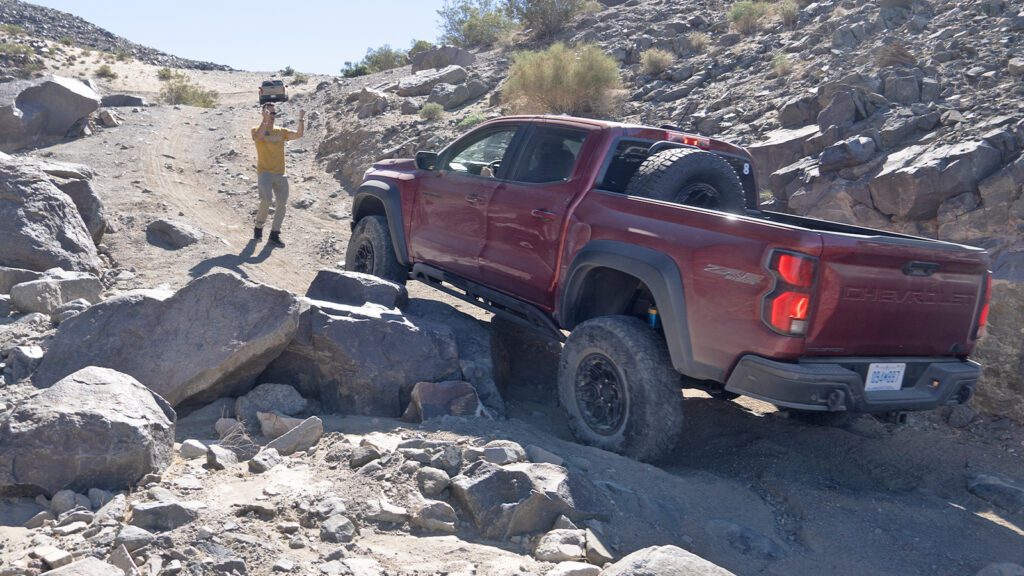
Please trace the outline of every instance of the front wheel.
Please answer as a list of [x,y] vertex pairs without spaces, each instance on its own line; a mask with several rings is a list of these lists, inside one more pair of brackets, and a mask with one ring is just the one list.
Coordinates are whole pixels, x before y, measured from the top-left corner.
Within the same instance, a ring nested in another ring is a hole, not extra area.
[[558,378],[559,398],[567,414],[570,427],[579,441],[643,461],[655,461],[670,452],[682,434],[683,406],[680,375],[673,369],[664,339],[639,319],[625,316],[610,316],[593,319],[579,325],[570,335],[562,351]]
[[345,268],[348,271],[370,274],[404,286],[408,278],[408,269],[397,260],[385,217],[377,215],[365,217],[358,222],[349,241],[346,253]]

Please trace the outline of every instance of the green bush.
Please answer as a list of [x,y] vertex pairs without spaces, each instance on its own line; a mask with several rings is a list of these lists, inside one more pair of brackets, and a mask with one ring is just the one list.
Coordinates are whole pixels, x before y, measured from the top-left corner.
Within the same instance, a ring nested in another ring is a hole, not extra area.
[[428,103],[424,105],[419,112],[421,118],[428,121],[434,121],[444,117],[444,110],[443,106],[435,102],[436,103]]
[[505,103],[518,112],[531,113],[562,113],[580,116],[606,116],[612,112],[621,84],[617,62],[594,45],[583,45],[571,48],[557,42],[546,50],[523,52],[515,55],[508,79],[502,90]]
[[486,117],[480,113],[472,113],[459,121],[456,125],[457,129],[467,130],[485,121]]
[[415,55],[432,49],[436,46],[430,42],[425,40],[412,40],[411,47],[408,53],[408,58],[410,62]]
[[296,72],[293,77],[291,81],[291,85],[299,85],[307,83],[309,80],[309,76],[306,74],[300,72]]
[[0,43],[0,55],[5,56],[28,56],[34,54],[34,52],[29,46],[21,44],[4,42],[5,43]]
[[775,10],[785,27],[791,29],[795,28],[799,20],[799,13],[800,9],[797,3],[792,0],[784,0],[775,6]]
[[779,53],[772,59],[772,68],[776,75],[780,77],[788,75],[793,70],[793,65],[787,54]]
[[748,0],[742,0],[733,4],[729,12],[729,19],[735,29],[742,34],[750,34],[759,30],[764,19],[770,11],[770,5],[764,2]]
[[132,58],[131,54],[128,50],[121,48],[117,49],[114,54],[117,61],[125,62],[126,61],[130,61]]
[[693,32],[688,35],[688,38],[690,45],[695,52],[700,53],[704,52],[707,48],[710,42],[711,41],[707,33],[697,31],[699,32]]
[[25,34],[25,29],[19,25],[13,24],[2,24],[0,27],[0,33],[7,35],[14,36],[19,36]]
[[97,77],[107,79],[115,79],[119,76],[112,69],[108,64],[104,64],[95,70],[94,75]]
[[408,64],[408,58],[406,52],[397,49],[393,49],[387,44],[375,49],[371,48],[367,50],[366,56],[363,58],[362,63],[370,73],[375,73],[400,67]]
[[576,15],[589,8],[587,0],[506,0],[508,13],[515,18],[541,38],[546,38],[554,35],[563,30],[566,24]]
[[216,91],[206,90],[192,83],[185,76],[176,76],[165,85],[160,93],[160,99],[167,104],[176,105],[180,104],[208,108],[214,107],[217,103],[219,95]]
[[177,74],[168,67],[162,67],[157,72],[157,76],[159,80],[163,81],[167,81],[172,79]]
[[73,44],[73,38],[69,36],[64,36],[59,39],[59,43],[65,46],[72,46]]
[[491,46],[508,30],[514,26],[514,22],[503,6],[495,0],[445,0],[439,13],[443,42],[466,48]]
[[351,78],[368,75],[370,73],[366,66],[361,63],[345,62],[344,67],[340,70],[344,78]]
[[669,51],[655,48],[647,50],[641,54],[641,68],[644,74],[651,76],[656,76],[662,73],[670,67],[675,59],[675,55]]
[[291,66],[286,66],[286,68],[280,71],[282,76],[291,76],[295,74],[295,69]]

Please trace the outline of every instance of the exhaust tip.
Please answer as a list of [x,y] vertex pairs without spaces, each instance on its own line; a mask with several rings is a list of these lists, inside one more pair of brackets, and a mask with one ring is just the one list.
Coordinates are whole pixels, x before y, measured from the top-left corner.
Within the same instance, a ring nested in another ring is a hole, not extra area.
[[973,395],[973,388],[969,385],[965,385],[960,388],[957,393],[957,402],[960,404],[966,404],[970,400]]

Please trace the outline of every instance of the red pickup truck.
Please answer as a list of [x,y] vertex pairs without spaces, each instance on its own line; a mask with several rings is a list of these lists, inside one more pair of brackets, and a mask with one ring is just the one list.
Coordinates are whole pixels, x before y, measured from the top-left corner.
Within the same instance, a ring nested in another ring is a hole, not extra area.
[[699,387],[721,397],[750,396],[805,415],[827,418],[850,413],[901,413],[968,401],[979,377],[979,365],[968,359],[986,324],[990,286],[987,253],[976,248],[759,209],[750,155],[741,148],[667,127],[655,128],[560,116],[505,117],[486,122],[437,153],[420,151],[415,160],[382,160],[369,169],[353,201],[353,229],[345,267],[403,283],[411,276],[564,341],[558,376],[559,397],[578,440],[644,460],[654,460],[670,450],[682,432],[683,387]]

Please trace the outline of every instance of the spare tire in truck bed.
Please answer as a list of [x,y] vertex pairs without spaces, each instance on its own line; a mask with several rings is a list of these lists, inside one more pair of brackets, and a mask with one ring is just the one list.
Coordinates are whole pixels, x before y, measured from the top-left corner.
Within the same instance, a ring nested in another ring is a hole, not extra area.
[[740,214],[745,211],[745,195],[742,183],[735,171],[725,160],[713,153],[693,148],[675,148],[662,151],[648,157],[629,181],[625,194],[677,203],[702,208]]

